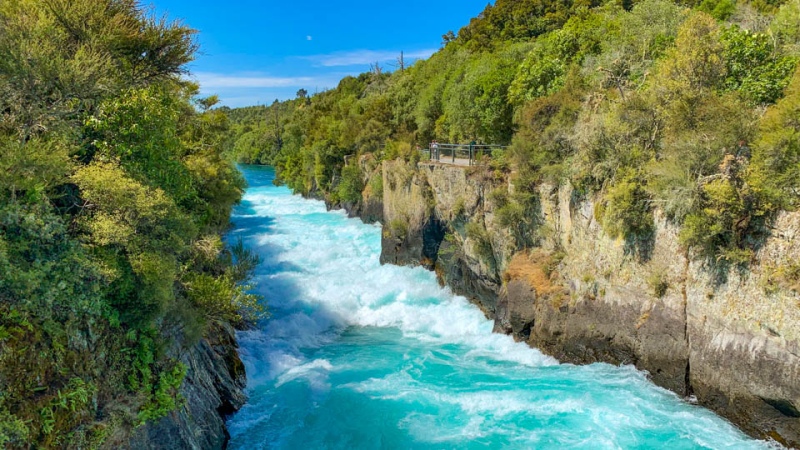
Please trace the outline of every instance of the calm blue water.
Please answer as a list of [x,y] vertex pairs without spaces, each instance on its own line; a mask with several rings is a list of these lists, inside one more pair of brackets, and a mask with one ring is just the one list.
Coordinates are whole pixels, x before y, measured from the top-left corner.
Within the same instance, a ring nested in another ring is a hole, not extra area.
[[270,168],[242,167],[250,186],[235,213],[233,238],[241,237],[264,258],[256,277],[259,291],[267,298],[272,315],[258,330],[240,333],[241,353],[247,368],[249,403],[229,421],[233,449],[468,449],[535,448],[539,449],[698,448],[737,449],[767,448],[765,443],[751,440],[727,422],[704,409],[684,403],[676,395],[654,386],[632,367],[559,365],[557,361],[508,337],[491,333],[492,325],[477,308],[438,285],[433,274],[422,269],[379,265],[380,228],[349,219],[342,212],[327,212],[323,203],[291,195],[288,189],[271,185],[275,174]]

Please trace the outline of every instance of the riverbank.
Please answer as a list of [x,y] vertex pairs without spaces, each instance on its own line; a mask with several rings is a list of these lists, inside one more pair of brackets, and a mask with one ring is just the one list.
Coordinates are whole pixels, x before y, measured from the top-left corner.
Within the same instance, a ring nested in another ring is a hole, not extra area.
[[379,263],[383,237],[380,227],[347,218],[342,211],[327,211],[324,202],[305,199],[273,184],[270,168],[243,167],[250,186],[233,217],[234,235],[263,257],[254,280],[260,293],[270,298],[271,318],[258,328],[239,333],[241,353],[248,375],[248,403],[227,422],[232,436],[230,448],[312,449],[385,447],[424,449],[457,448],[716,448],[767,449],[767,444],[747,437],[728,422],[705,409],[683,402],[675,395],[650,383],[643,373],[630,366],[557,364],[556,360],[504,334],[493,333],[494,323],[468,300],[439,285],[435,273],[420,268]]
[[[569,186],[542,185],[535,194],[538,200],[536,246],[524,252],[516,252],[512,229],[500,223],[498,212],[504,194],[513,193],[514,185],[486,169],[468,169],[424,162],[414,165],[397,160],[363,173],[366,186],[376,177],[381,177],[383,236],[381,262],[434,269],[440,281],[477,304],[495,324],[495,331],[506,333],[565,362],[631,364],[649,373],[651,381],[726,417],[750,435],[792,447],[800,446],[800,387],[797,383],[800,363],[797,331],[800,323],[797,292],[780,277],[800,255],[800,243],[794,238],[800,230],[800,215],[783,213],[748,270],[713,268],[684,250],[678,242],[678,230],[656,211],[655,231],[649,242],[628,242],[606,236],[595,217],[596,205],[591,198],[582,198]],[[344,204],[350,215],[359,215],[359,205]]]

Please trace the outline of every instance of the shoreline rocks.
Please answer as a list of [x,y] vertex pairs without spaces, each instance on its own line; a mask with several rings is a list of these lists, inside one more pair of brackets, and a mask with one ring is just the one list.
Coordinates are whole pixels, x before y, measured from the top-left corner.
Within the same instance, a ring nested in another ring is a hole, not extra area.
[[436,271],[440,281],[478,305],[495,324],[495,331],[507,334],[565,362],[631,364],[649,373],[653,383],[690,398],[727,418],[753,437],[773,440],[792,448],[800,445],[800,294],[774,281],[782,266],[800,260],[800,213],[783,213],[775,223],[775,230],[746,272],[732,268],[723,274],[689,255],[678,242],[678,229],[656,211],[656,229],[645,256],[632,251],[628,242],[607,237],[595,217],[592,199],[579,199],[570,186],[539,186],[540,224],[548,232],[533,250],[518,253],[510,233],[499,225],[493,191],[514,191],[508,180],[496,180],[485,170],[422,162],[415,166],[398,160],[383,162],[383,240],[381,262],[404,265],[421,265]]

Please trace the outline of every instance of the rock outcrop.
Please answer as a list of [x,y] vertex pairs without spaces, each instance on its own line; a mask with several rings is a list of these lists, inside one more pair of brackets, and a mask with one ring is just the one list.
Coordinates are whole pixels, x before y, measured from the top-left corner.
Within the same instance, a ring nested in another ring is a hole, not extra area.
[[495,214],[497,207],[490,194],[495,189],[508,190],[508,182],[503,179],[494,179],[491,173],[483,169],[454,167],[431,162],[420,163],[415,167],[399,160],[384,162],[383,171],[384,228],[381,262],[403,265],[420,264],[430,269],[435,269],[441,282],[448,285],[457,293],[473,300],[490,316],[494,315],[503,271],[514,250],[512,236],[499,225]]
[[577,196],[570,186],[540,186],[537,193],[541,210],[537,219],[543,232],[534,249],[518,253],[512,234],[498,222],[496,195],[514,191],[508,181],[486,169],[456,167],[424,162],[415,166],[399,161],[385,161],[383,167],[384,234],[381,262],[423,266],[436,270],[440,280],[478,304],[496,323],[494,330],[510,334],[565,362],[631,364],[649,373],[654,383],[695,400],[728,418],[754,437],[773,439],[787,446],[800,447],[800,297],[795,273],[800,273],[800,213],[783,213],[776,221],[772,235],[759,250],[755,261],[747,270],[715,268],[688,253],[678,242],[678,228],[656,211],[654,236],[640,243],[607,237],[596,219],[593,200]]
[[346,211],[349,217],[353,218],[358,217],[364,222],[370,224],[383,221],[383,191],[382,187],[383,175],[382,166],[377,161],[374,155],[368,153],[360,157],[357,162],[362,176],[362,181],[364,188],[361,195],[361,199],[357,202],[350,202],[346,201],[333,203],[329,199],[325,199],[328,210],[335,209],[342,209]]
[[129,448],[136,449],[191,450],[222,449],[226,447],[229,437],[224,421],[226,416],[235,412],[244,405],[246,398],[243,390],[246,382],[245,369],[238,355],[234,330],[228,326],[220,326],[210,332],[208,336],[182,354],[180,360],[189,368],[179,392],[185,401],[182,406],[156,422],[149,423],[137,429],[128,444]]

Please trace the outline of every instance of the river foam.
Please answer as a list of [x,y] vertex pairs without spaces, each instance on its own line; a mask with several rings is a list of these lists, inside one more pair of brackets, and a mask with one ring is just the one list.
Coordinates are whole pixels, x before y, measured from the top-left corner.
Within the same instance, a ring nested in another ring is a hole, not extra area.
[[323,203],[294,196],[285,188],[272,186],[274,174],[270,168],[244,167],[250,187],[233,217],[235,228],[230,239],[241,238],[264,259],[256,273],[257,290],[267,298],[272,316],[255,330],[238,334],[248,375],[249,403],[229,421],[233,448],[371,449],[376,448],[704,448],[737,449],[768,448],[767,444],[749,439],[727,422],[707,410],[682,402],[676,395],[650,384],[645,374],[630,367],[565,365],[507,336],[492,333],[492,325],[474,305],[438,285],[433,274],[422,269],[379,265],[380,228],[349,219],[341,212],[327,212]]

